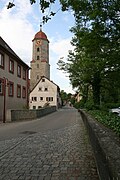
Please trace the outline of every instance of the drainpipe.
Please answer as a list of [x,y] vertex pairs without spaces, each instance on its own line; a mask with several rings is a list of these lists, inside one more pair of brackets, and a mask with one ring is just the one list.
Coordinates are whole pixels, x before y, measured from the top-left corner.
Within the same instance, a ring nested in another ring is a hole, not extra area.
[[29,96],[30,90],[30,86],[29,73],[29,67],[27,70],[27,93],[26,91],[27,95],[27,106],[29,109]]
[[6,79],[4,77],[3,86],[3,91],[4,89],[3,93],[4,97],[3,95],[4,98],[4,102],[3,111],[3,123],[7,122],[6,121]]

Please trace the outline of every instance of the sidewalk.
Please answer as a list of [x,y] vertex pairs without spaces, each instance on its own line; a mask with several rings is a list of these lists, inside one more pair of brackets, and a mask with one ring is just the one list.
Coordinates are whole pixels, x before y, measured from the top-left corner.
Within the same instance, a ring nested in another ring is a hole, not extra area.
[[97,170],[93,153],[91,146],[89,142],[87,133],[83,123],[78,113],[75,121],[73,125],[65,128],[52,131],[47,131],[43,133],[34,133],[27,136],[23,138],[18,138],[4,141],[0,141],[0,180],[98,180]]

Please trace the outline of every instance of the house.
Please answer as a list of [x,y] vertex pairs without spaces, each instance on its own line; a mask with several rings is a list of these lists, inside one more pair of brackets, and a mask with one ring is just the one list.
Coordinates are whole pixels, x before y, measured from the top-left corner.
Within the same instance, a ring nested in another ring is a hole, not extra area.
[[75,95],[75,98],[76,102],[80,102],[82,100],[82,96],[81,93],[77,92]]
[[8,109],[22,109],[27,106],[28,106],[29,96],[28,98],[29,85],[29,81],[28,77],[29,69],[30,69],[28,65],[19,58],[16,54],[2,38],[1,36],[0,39],[0,121],[6,122],[6,113]]
[[44,76],[43,76],[35,86],[30,93],[30,100],[29,105],[30,109],[38,109],[45,106],[56,106],[58,109],[61,105],[60,90],[58,86],[53,82],[49,80],[49,79]]

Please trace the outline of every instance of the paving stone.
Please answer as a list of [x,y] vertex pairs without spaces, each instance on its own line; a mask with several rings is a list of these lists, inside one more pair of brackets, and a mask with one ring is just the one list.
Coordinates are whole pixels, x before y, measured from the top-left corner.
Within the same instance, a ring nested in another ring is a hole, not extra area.
[[93,153],[92,148],[88,140],[88,136],[86,130],[82,121],[79,115],[77,115],[76,119],[72,124],[67,127],[60,129],[52,131],[46,131],[42,133],[37,133],[32,135],[25,138],[19,138],[13,139],[6,141],[0,141],[0,180],[14,180],[16,177],[16,180],[37,180],[80,180],[85,180],[83,179],[92,180],[98,180],[97,170]]

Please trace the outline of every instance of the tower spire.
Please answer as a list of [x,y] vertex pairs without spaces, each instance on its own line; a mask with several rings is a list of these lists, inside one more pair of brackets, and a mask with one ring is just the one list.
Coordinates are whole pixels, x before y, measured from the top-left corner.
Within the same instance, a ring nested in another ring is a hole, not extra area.
[[40,24],[40,31],[42,31],[42,24]]

